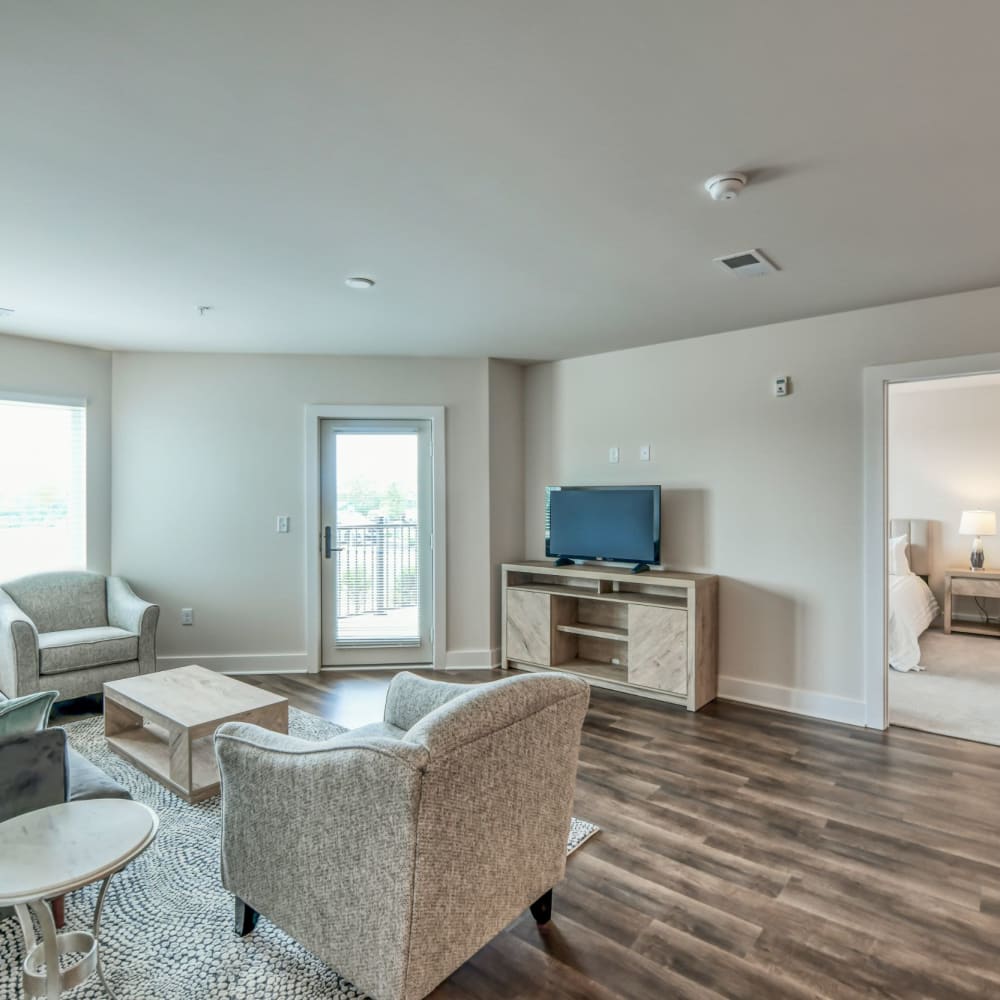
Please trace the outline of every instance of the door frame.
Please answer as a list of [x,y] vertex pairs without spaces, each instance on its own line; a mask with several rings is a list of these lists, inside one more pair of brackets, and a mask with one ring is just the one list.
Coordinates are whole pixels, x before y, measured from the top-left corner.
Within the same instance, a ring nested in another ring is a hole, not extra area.
[[[305,408],[305,460],[306,492],[305,525],[306,567],[306,657],[308,673],[319,673],[322,668],[322,596],[320,551],[322,536],[320,497],[320,474],[321,452],[320,422],[325,419],[371,420],[416,419],[429,421],[431,426],[432,579],[433,607],[431,645],[433,670],[444,670],[447,652],[446,611],[446,489],[445,406],[307,404]],[[374,666],[356,669],[383,669]]]
[[865,697],[865,726],[882,730],[888,729],[888,678],[887,641],[888,619],[888,584],[886,572],[886,555],[888,535],[888,386],[892,383],[935,380],[939,378],[1000,372],[1000,352],[869,367],[863,373],[864,491],[863,572],[864,576],[863,599],[864,605],[863,650]]

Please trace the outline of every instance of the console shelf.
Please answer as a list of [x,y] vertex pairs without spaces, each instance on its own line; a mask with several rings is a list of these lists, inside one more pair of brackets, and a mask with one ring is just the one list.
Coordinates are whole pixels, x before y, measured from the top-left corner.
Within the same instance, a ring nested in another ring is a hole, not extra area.
[[558,625],[557,629],[561,632],[606,639],[614,641],[628,641],[628,631],[624,628],[616,628],[612,626],[601,627],[581,624],[572,624],[570,625]]
[[718,577],[710,575],[652,571],[638,576],[625,570],[585,566],[557,567],[548,562],[526,562],[503,565],[503,637],[502,666],[538,671],[555,670],[578,674],[594,685],[676,703],[694,712],[716,697]]

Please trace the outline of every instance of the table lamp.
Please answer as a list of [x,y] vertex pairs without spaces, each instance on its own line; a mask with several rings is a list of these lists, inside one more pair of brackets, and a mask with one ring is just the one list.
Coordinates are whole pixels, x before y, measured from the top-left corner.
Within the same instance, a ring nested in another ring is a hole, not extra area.
[[987,510],[967,510],[962,512],[959,533],[965,536],[975,536],[970,557],[970,566],[972,570],[982,570],[984,566],[984,555],[981,536],[986,535],[996,535],[996,512]]

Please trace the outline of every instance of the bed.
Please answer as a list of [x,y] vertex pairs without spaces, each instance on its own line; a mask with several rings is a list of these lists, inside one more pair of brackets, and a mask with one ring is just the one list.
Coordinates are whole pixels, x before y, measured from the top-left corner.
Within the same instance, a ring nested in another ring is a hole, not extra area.
[[919,638],[940,612],[940,608],[926,581],[929,570],[928,539],[928,522],[924,520],[910,520],[894,519],[889,524],[889,539],[905,536],[908,567],[904,564],[895,565],[891,552],[889,557],[888,594],[889,617],[888,628],[888,659],[890,667],[903,672],[921,670]]

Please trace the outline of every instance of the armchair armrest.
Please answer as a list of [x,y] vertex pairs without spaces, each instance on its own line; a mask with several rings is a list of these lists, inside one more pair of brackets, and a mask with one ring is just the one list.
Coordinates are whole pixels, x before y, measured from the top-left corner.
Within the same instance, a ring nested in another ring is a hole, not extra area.
[[394,676],[387,692],[384,713],[384,721],[404,730],[409,730],[418,722],[442,705],[474,689],[479,685],[451,683],[428,679],[410,672],[402,672]]
[[159,613],[159,607],[138,597],[123,578],[110,575],[107,579],[107,598],[108,620],[110,625],[139,635],[139,653],[140,673],[149,673],[155,671],[155,636]]
[[66,732],[59,727],[30,733],[0,738],[0,822],[28,812],[66,801],[68,786],[68,762]]
[[146,611],[152,609],[157,609],[157,606],[140,599],[123,578],[110,575],[107,579],[107,595],[108,621],[112,626],[136,633],[140,633]]
[[39,690],[39,670],[38,633],[35,624],[4,590],[0,587],[0,692],[12,698]]
[[352,737],[349,732],[321,742],[304,741],[242,723],[226,723],[215,732],[215,747],[222,779],[222,879],[225,887],[354,982],[362,982],[376,996],[400,996],[411,904],[421,782],[428,757],[424,748],[394,740]]

